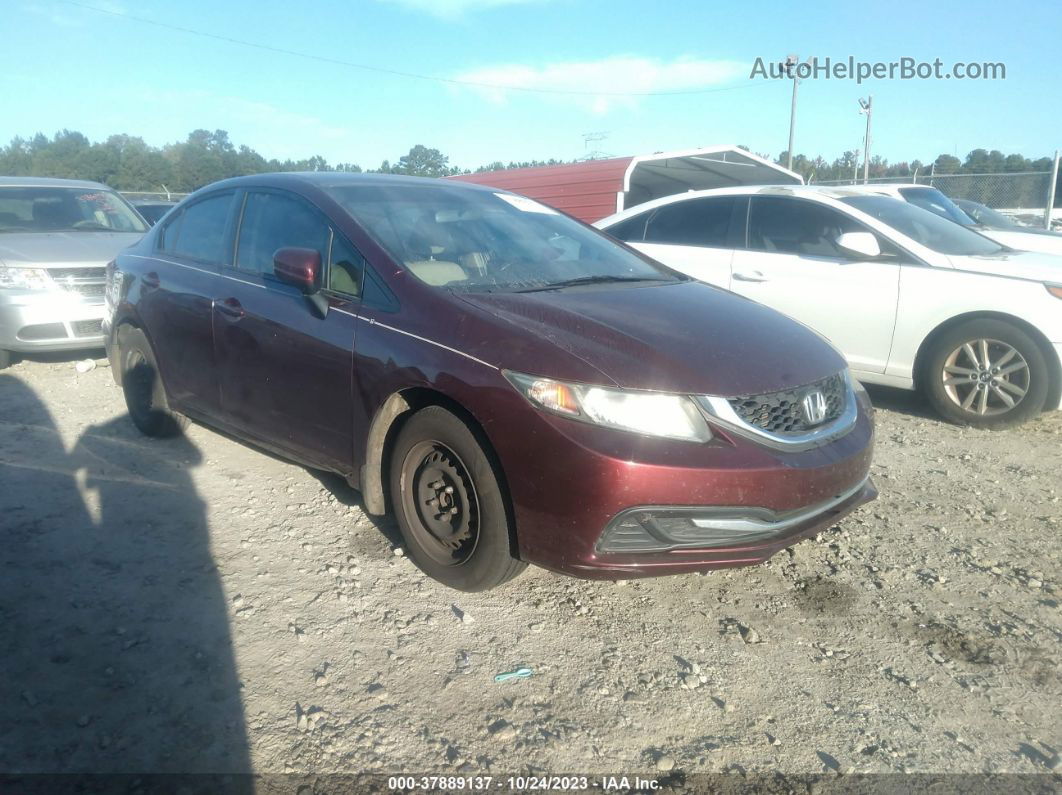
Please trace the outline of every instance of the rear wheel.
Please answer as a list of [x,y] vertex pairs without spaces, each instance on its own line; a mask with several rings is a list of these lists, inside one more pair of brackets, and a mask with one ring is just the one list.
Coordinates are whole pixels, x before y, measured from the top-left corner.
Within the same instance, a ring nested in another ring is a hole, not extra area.
[[132,421],[143,434],[153,437],[169,437],[180,433],[187,424],[187,420],[170,409],[154,355],[149,342],[141,330],[124,324],[118,331],[119,360],[121,368],[122,383],[126,404]]
[[923,376],[923,389],[937,411],[952,422],[988,429],[1007,427],[1024,422],[1043,410],[1048,393],[1050,371],[1046,360],[1038,345],[1021,329],[1004,321],[985,319],[970,321],[949,329],[932,342],[927,354]]
[[494,468],[483,447],[466,424],[452,413],[438,406],[430,406],[414,414],[400,430],[391,454],[390,493],[396,518],[412,559],[428,575],[448,586],[462,591],[481,591],[498,586],[522,572],[526,564],[513,557],[510,547],[510,524],[504,495]]

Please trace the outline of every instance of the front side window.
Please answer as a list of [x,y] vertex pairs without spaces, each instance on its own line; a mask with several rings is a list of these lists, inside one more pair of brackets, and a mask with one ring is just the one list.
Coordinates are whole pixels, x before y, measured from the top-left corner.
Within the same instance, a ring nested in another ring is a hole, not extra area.
[[991,240],[956,223],[907,202],[884,196],[863,195],[844,197],[841,201],[877,219],[931,250],[947,255],[992,256],[1004,251],[1003,247]]
[[179,217],[164,230],[163,240],[165,249],[179,256],[210,263],[227,263],[229,259],[226,244],[226,232],[234,194],[224,193],[207,197],[185,208]]
[[126,201],[116,193],[107,189],[87,188],[2,186],[0,190],[0,233],[97,232],[122,232],[143,233],[147,228],[142,220]]
[[728,243],[728,233],[736,199],[732,197],[711,197],[674,202],[659,208],[648,219],[644,240],[649,242],[678,245],[717,247],[726,247]]
[[539,203],[514,194],[475,189],[442,181],[438,185],[343,184],[327,187],[328,192],[395,260],[426,284],[465,292],[530,291],[608,282],[678,282],[686,279],[662,266],[652,264],[599,233]]
[[240,229],[236,261],[237,269],[252,273],[272,274],[274,254],[278,249],[286,247],[308,248],[320,252],[323,261],[327,258],[331,233],[330,227],[324,215],[303,201],[292,196],[270,192],[252,192],[247,195]]
[[852,256],[837,245],[836,240],[842,233],[870,231],[859,223],[834,209],[811,201],[778,197],[759,197],[752,197],[748,231],[748,247],[753,250],[803,256],[848,259]]

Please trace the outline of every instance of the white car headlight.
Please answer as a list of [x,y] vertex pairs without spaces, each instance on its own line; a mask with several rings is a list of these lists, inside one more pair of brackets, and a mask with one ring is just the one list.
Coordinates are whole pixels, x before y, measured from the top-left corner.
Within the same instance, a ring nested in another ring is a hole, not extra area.
[[506,371],[502,371],[506,378],[536,407],[570,418],[602,426],[646,435],[702,442],[712,439],[711,431],[696,405],[688,396],[644,391],[633,391],[581,384],[563,382],[552,379]]
[[17,289],[42,290],[52,289],[54,284],[44,269],[0,266],[0,288]]

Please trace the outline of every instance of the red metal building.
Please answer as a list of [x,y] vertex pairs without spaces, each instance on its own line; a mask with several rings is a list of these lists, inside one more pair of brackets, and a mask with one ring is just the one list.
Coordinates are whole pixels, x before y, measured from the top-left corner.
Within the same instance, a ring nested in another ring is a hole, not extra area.
[[799,175],[756,155],[734,146],[718,146],[672,152],[585,161],[571,164],[502,170],[450,177],[459,180],[481,184],[526,195],[589,223],[646,201],[681,192],[742,185],[783,184],[801,184],[803,180]]

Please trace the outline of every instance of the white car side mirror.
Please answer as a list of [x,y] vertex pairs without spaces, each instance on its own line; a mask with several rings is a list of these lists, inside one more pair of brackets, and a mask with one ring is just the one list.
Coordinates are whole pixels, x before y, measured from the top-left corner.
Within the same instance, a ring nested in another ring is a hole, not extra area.
[[835,241],[837,246],[846,252],[855,254],[862,258],[874,258],[881,255],[881,248],[875,235],[869,232],[847,232],[840,235]]

